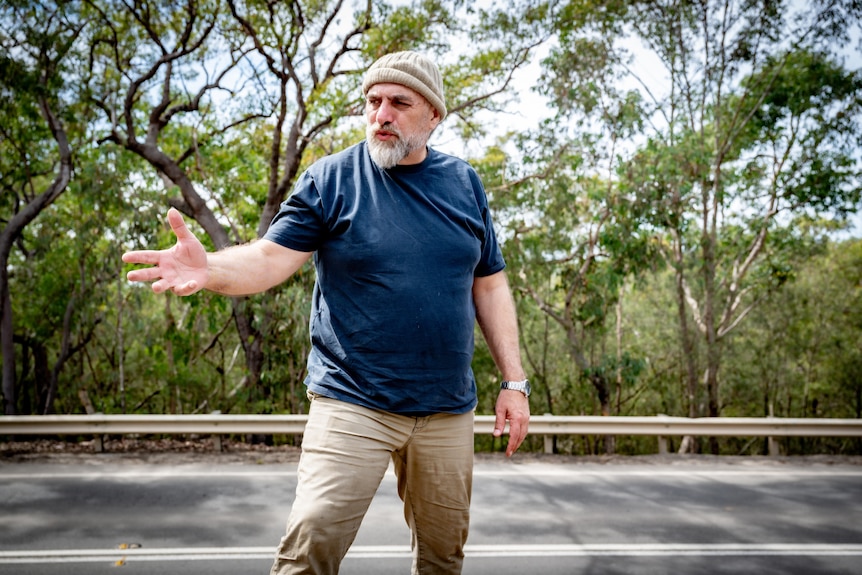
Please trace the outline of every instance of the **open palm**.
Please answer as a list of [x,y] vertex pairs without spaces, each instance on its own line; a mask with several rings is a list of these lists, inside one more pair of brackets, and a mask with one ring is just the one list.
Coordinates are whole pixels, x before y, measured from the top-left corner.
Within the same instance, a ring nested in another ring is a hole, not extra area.
[[154,267],[132,270],[127,274],[128,281],[140,282],[149,281],[153,282],[152,289],[154,293],[161,293],[171,289],[177,295],[190,295],[204,288],[208,279],[207,262],[207,254],[202,244],[188,229],[180,213],[172,207],[168,213],[168,221],[178,242],[167,250],[143,250],[126,252],[122,258],[125,263],[146,264]]

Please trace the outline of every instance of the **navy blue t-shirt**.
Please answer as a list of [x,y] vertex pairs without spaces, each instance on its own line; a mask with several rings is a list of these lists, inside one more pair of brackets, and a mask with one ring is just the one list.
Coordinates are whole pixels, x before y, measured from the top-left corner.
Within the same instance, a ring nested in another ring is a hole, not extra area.
[[365,141],[315,163],[300,177],[292,194],[282,205],[264,238],[297,251],[313,251],[317,275],[310,321],[311,348],[306,383],[311,392],[368,407],[406,415],[423,416],[442,412],[463,414],[476,406],[476,388],[471,368],[475,314],[472,296],[473,278],[500,272],[505,266],[493,228],[485,193],[477,174],[465,161],[430,149],[423,163],[382,170],[371,160]]

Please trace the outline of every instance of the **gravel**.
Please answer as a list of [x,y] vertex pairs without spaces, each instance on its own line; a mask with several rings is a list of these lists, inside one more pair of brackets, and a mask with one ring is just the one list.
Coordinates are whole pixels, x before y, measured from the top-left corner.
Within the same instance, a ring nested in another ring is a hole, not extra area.
[[[249,464],[284,464],[297,462],[300,454],[299,447],[288,445],[273,446],[262,443],[252,443],[225,438],[221,439],[221,451],[212,437],[146,439],[125,437],[103,440],[103,450],[97,453],[94,441],[75,442],[46,439],[0,442],[0,464],[57,463],[97,464],[122,462],[133,464],[167,464],[171,465],[202,463]],[[862,455],[850,455],[766,456],[740,456],[682,455],[676,454],[629,456],[624,455],[602,456],[586,456],[554,455],[522,452],[509,459],[500,453],[476,453],[477,463],[503,463],[514,465],[534,463],[578,465],[632,465],[677,466],[713,465],[717,464],[741,466],[756,464],[772,466],[795,465],[828,466],[843,465],[862,466]]]

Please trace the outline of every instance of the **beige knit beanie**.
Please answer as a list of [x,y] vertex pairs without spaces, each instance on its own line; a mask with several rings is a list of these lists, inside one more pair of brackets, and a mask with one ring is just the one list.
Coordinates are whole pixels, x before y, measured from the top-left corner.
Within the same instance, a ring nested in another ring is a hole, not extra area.
[[441,74],[436,64],[424,56],[413,51],[402,51],[383,56],[373,63],[366,73],[362,86],[363,94],[367,94],[370,89],[374,84],[385,83],[393,83],[407,86],[424,96],[433,107],[439,112],[441,121],[445,118],[447,112]]

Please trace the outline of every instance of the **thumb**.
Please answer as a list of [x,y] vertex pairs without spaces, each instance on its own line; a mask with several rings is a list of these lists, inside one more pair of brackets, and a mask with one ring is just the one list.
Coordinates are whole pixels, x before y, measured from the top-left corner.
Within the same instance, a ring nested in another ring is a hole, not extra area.
[[178,240],[190,239],[194,237],[186,225],[182,216],[176,208],[170,208],[167,215],[168,222],[173,232]]
[[505,427],[506,422],[505,411],[501,409],[495,409],[496,416],[494,429],[493,434],[494,437],[499,437],[503,434]]

